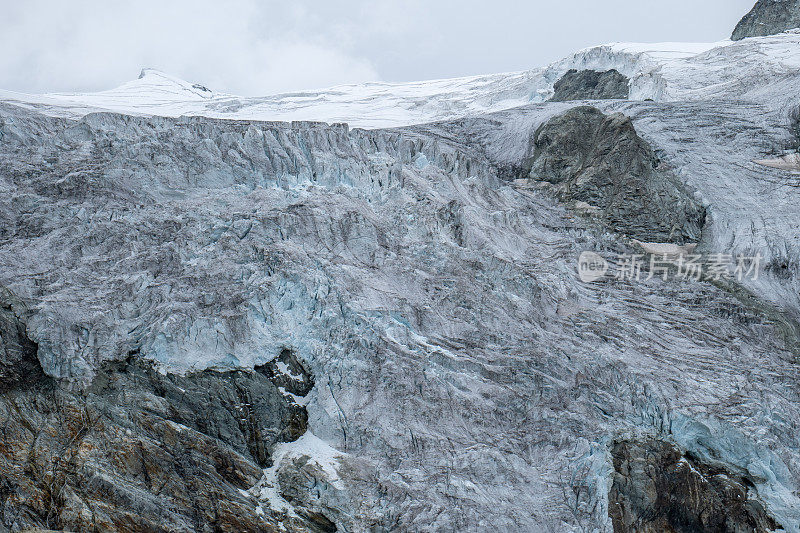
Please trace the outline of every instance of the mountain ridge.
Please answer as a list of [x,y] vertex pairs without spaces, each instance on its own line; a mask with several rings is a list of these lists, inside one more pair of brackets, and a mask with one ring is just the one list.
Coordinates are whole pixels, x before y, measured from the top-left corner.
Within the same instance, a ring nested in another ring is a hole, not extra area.
[[[260,97],[241,97],[215,92],[153,69],[147,77],[98,93],[72,93],[29,95],[0,91],[0,100],[15,105],[32,106],[46,114],[75,118],[102,110],[136,115],[177,116],[186,115],[239,120],[306,120],[332,123],[345,122],[355,127],[376,128],[405,126],[492,112],[545,101],[552,96],[555,83],[570,69],[604,71],[617,67],[630,81],[630,99],[664,101],[709,98],[725,95],[746,98],[748,92],[777,83],[800,70],[800,58],[790,52],[800,46],[800,34],[789,33],[740,42],[639,44],[625,43],[601,45],[584,49],[549,66],[529,71],[407,83],[372,83]],[[751,85],[741,84],[742,79],[751,79]],[[760,52],[766,61],[755,61]],[[731,69],[738,74],[731,78]]]

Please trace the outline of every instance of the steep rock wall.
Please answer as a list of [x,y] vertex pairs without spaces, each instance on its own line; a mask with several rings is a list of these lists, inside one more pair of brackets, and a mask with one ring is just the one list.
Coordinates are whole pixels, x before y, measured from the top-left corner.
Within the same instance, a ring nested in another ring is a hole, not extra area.
[[740,20],[732,34],[731,39],[736,41],[751,37],[766,36],[777,34],[795,28],[800,28],[800,0],[758,0],[753,9]]

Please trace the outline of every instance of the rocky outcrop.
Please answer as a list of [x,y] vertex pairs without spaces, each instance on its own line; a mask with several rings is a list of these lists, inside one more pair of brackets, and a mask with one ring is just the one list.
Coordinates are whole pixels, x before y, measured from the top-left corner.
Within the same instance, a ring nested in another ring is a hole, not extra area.
[[[307,520],[300,512],[290,515],[266,511],[257,512],[259,501],[247,491],[262,478],[262,468],[271,464],[271,452],[278,443],[296,440],[307,430],[306,410],[286,397],[265,373],[250,371],[215,372],[210,370],[184,376],[162,374],[147,363],[132,358],[127,362],[109,363],[98,373],[88,390],[68,391],[52,380],[35,387],[15,387],[0,395],[0,416],[4,421],[0,460],[0,525],[15,530],[38,527],[79,531],[253,531],[272,531],[281,524],[289,531],[336,530],[331,521],[309,509]],[[287,349],[283,358],[295,358]]]
[[554,94],[549,100],[554,101],[595,100],[604,99],[627,99],[629,95],[629,79],[614,69],[606,71],[580,70],[571,69],[560,78],[554,85]]
[[38,347],[28,336],[25,324],[21,317],[15,312],[11,303],[13,297],[5,291],[0,290],[0,392],[22,383],[34,384],[40,380],[43,376],[37,357]]
[[765,36],[781,33],[791,29],[800,27],[800,0],[759,0],[752,10],[740,20],[733,33],[731,39],[735,41],[750,37]]
[[673,445],[664,441],[652,440],[644,442],[619,441],[614,444],[612,450],[614,469],[613,480],[609,495],[609,512],[615,533],[646,533],[767,532],[780,527],[753,495],[754,482],[746,475],[734,474],[721,467],[704,464],[696,458],[684,453]]
[[679,181],[662,165],[650,146],[637,134],[630,119],[621,114],[606,115],[596,108],[584,106],[574,108],[550,120],[536,130],[529,149],[530,157],[527,164],[529,178],[551,183],[562,200],[581,206],[584,211],[597,213],[602,222],[613,230],[647,242],[674,242],[681,243],[698,240],[704,223],[705,211],[684,189]]
[[268,377],[272,383],[289,393],[298,396],[306,396],[312,389],[314,385],[313,375],[309,372],[304,364],[298,359],[293,351],[288,349],[283,349],[277,358],[274,359],[265,365],[256,366],[254,370]]

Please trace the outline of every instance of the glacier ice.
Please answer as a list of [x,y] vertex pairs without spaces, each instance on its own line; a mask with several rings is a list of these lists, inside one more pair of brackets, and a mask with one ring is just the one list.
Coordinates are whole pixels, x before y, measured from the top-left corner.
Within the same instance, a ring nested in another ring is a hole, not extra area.
[[[320,509],[336,509],[337,526],[356,531],[377,527],[413,530],[608,531],[609,445],[616,438],[651,436],[668,439],[707,461],[719,461],[748,473],[767,508],[787,531],[800,531],[800,461],[796,329],[798,311],[798,185],[788,173],[752,163],[783,154],[792,141],[791,116],[800,105],[800,32],[706,45],[608,45],[585,50],[544,69],[522,73],[402,85],[372,84],[303,95],[245,99],[213,93],[151,71],[120,89],[89,95],[20,95],[0,91],[0,283],[20,300],[45,373],[80,387],[108,360],[142,356],[172,373],[260,366],[290,347],[317,378],[304,400],[312,433],[281,448],[282,456],[253,491],[263,493],[261,513],[285,504],[272,488],[288,482],[297,491],[297,458],[325,490],[298,494]],[[581,283],[574,264],[584,249],[608,255],[633,250],[635,245],[561,204],[547,191],[514,182],[536,128],[579,103],[545,103],[555,81],[572,69],[615,69],[632,80],[630,100],[591,102],[605,113],[623,113],[671,171],[707,206],[709,217],[697,250],[764,254],[769,270],[745,286],[658,280]],[[292,117],[351,124],[265,122]]]

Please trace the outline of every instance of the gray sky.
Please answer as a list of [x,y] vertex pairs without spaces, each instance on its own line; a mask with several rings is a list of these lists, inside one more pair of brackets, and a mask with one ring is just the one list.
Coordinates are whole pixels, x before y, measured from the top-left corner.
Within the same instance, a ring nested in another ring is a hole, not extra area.
[[558,0],[554,1],[468,0],[372,0],[315,1],[307,0],[134,0],[126,1],[0,0],[0,88],[28,92],[105,90],[137,77],[141,67],[153,67],[217,90],[245,95],[257,95],[367,81],[406,81],[520,70],[541,66],[586,46],[614,41],[715,41],[728,38],[737,21],[753,6],[755,0]]

